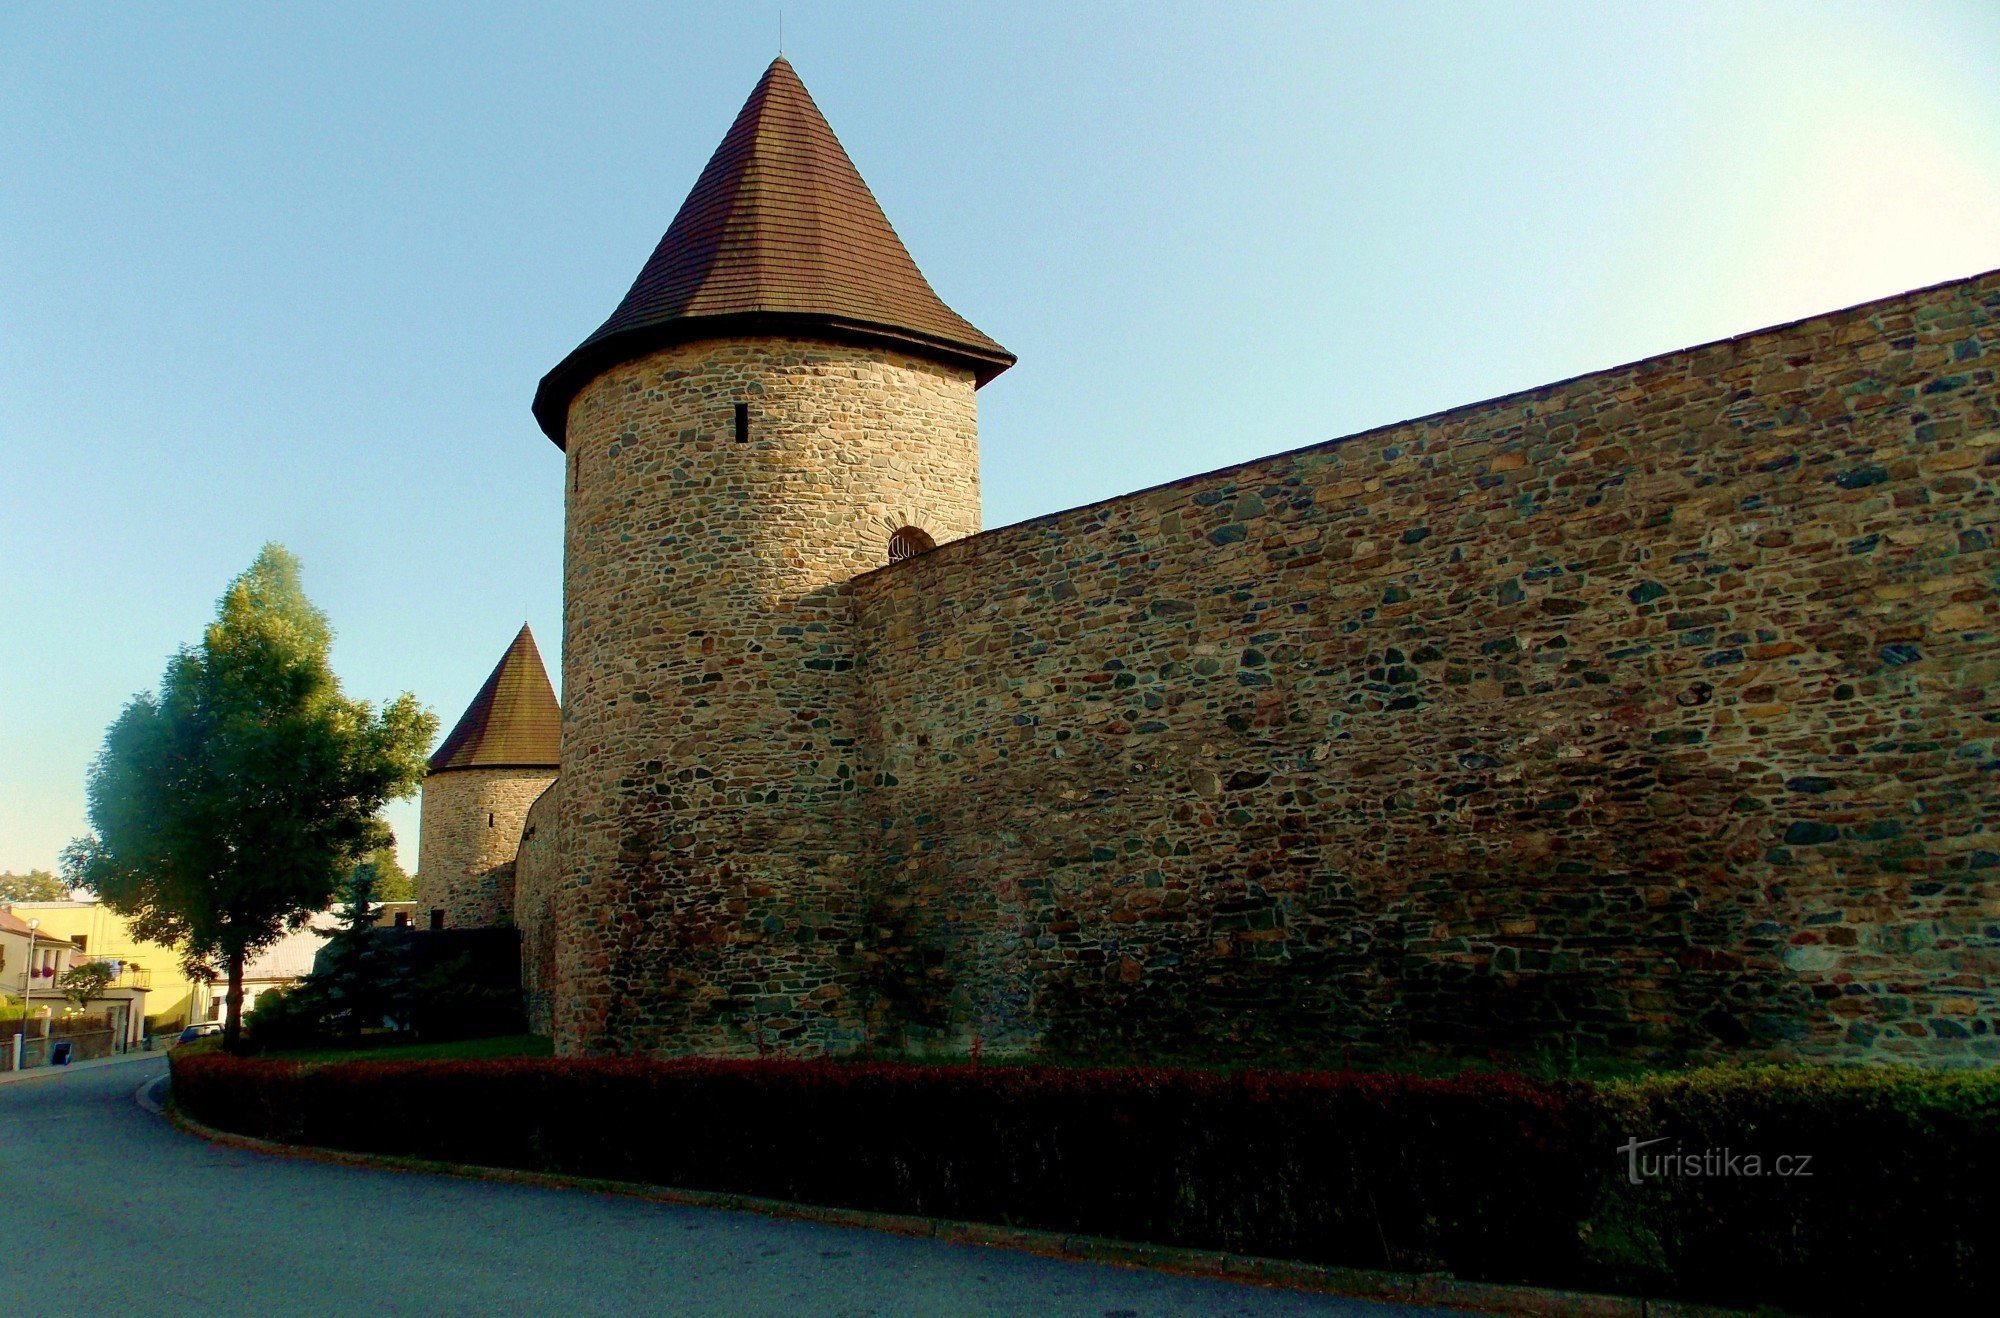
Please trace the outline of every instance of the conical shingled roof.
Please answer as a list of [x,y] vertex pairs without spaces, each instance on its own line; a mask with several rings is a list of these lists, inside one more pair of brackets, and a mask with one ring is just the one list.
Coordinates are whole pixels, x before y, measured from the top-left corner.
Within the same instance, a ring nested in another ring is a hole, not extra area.
[[542,380],[533,409],[546,434],[563,446],[569,403],[582,388],[605,370],[675,342],[752,333],[807,333],[878,342],[969,367],[981,386],[1016,361],[1013,355],[943,304],[915,264],[791,66],[781,55],[767,70],[614,315]]
[[560,708],[528,625],[524,625],[459,721],[429,761],[429,772],[474,768],[559,768]]

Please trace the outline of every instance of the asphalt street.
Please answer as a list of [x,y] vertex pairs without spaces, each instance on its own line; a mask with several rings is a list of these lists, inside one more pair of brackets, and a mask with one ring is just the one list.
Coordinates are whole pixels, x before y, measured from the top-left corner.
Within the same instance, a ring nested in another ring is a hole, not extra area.
[[1316,1313],[1375,1317],[1441,1312],[1049,1259],[1001,1250],[587,1193],[332,1165],[219,1147],[180,1132],[137,1104],[134,1094],[166,1071],[161,1058],[31,1078],[0,1086],[1,1312],[279,1314],[563,1314],[699,1313],[876,1314],[1046,1313],[1099,1315]]

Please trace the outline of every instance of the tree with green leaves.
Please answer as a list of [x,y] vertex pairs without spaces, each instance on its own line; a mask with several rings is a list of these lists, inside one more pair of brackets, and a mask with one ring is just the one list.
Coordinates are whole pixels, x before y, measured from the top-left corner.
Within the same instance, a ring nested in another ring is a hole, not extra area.
[[91,1000],[101,995],[118,975],[119,970],[106,961],[88,961],[70,965],[55,982],[55,987],[80,1010],[86,1008]]
[[373,869],[373,900],[377,902],[402,902],[415,900],[415,879],[400,864],[392,838],[389,843],[376,849],[362,864]]
[[0,901],[41,902],[57,902],[70,900],[70,886],[48,871],[30,870],[24,874],[8,872],[0,874]]
[[328,661],[332,636],[326,616],[303,593],[297,559],[271,543],[229,588],[202,640],[171,658],[158,690],[136,696],[112,725],[88,778],[88,817],[93,831],[65,851],[65,875],[130,920],[135,937],[177,947],[190,969],[220,965],[227,980],[225,1046],[234,1051],[240,1044],[243,966],[250,956],[326,908],[356,865],[387,843],[389,831],[378,815],[383,804],[416,791],[437,721],[406,693],[378,709],[344,696]]

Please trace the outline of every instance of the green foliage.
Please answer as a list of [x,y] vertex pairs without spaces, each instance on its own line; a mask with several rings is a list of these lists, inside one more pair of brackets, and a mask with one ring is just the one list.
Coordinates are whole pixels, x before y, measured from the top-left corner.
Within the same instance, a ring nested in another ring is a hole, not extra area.
[[353,870],[339,918],[341,925],[329,939],[321,966],[301,987],[301,993],[319,1012],[323,1036],[357,1038],[364,1030],[382,1028],[385,1018],[406,1016],[409,992],[403,958],[376,936],[376,866],[366,863]]
[[[518,986],[518,963],[511,955],[502,962],[461,950],[466,934],[425,934],[376,927],[381,911],[372,903],[372,870],[365,866],[356,869],[340,914],[341,924],[317,959],[315,971],[281,997],[266,994],[249,1022],[253,1041],[260,1050],[334,1046],[379,1046],[391,1037],[428,1043],[519,1034],[523,1027],[522,996]],[[453,940],[440,946],[430,939]]]
[[321,953],[315,971],[287,993],[262,997],[249,1022],[252,1036],[260,1047],[293,1047],[330,1040],[356,1041],[364,1031],[382,1028],[386,1019],[406,1017],[409,989],[403,956],[376,936],[376,866],[366,862],[350,870],[338,926]]
[[[379,1045],[350,1048],[320,1048],[284,1053],[285,1059],[310,1064],[321,1064],[354,1060],[393,1061],[494,1060],[521,1058],[548,1058],[553,1056],[552,1041],[546,1036],[517,1034],[429,1043],[410,1043],[392,1038]],[[260,998],[257,1010],[261,1012],[264,998]]]
[[10,872],[0,873],[0,901],[41,902],[55,902],[69,900],[71,886],[47,871],[31,870],[24,874]]
[[157,693],[139,694],[112,725],[87,782],[91,833],[65,851],[66,877],[97,892],[141,939],[179,947],[191,968],[220,962],[229,980],[226,1038],[234,1048],[240,1029],[241,967],[249,956],[325,908],[349,872],[389,841],[380,806],[416,790],[437,721],[406,694],[378,709],[343,696],[329,661],[331,634],[326,617],[302,593],[297,560],[273,543],[231,584],[200,644],[183,649],[170,661]]
[[1606,1083],[1598,1086],[1609,1101],[1628,1105],[1632,1111],[1671,1112],[1712,1120],[1752,1108],[1837,1108],[1848,1112],[1861,1105],[1877,1105],[1914,1116],[1946,1114],[1981,1121],[2000,1122],[2000,1071],[1973,1069],[1933,1071],[1899,1067],[1732,1065],[1656,1074]]
[[[174,1096],[195,1119],[241,1133],[357,1151],[645,1182],[1410,1273],[1446,1270],[1465,1278],[1823,1313],[1922,1313],[1990,1310],[2000,1295],[1985,1224],[2000,1219],[2000,1073],[1784,1068],[1716,1069],[1605,1084],[1472,1074],[1443,1079],[1392,1075],[704,1060],[407,1058],[385,1050],[357,1062],[174,1057]],[[1630,1178],[1622,1141],[1635,1138],[1764,1157],[1767,1173],[1679,1171]],[[1768,1175],[1774,1155],[1810,1158],[1806,1175]]]
[[1702,1298],[1741,1303],[1781,1295],[1800,1307],[1819,1310],[1922,1308],[1906,1303],[1925,1288],[1937,1296],[1971,1296],[1989,1274],[1978,1240],[1960,1225],[2000,1217],[2000,1072],[1861,1067],[1719,1067],[1606,1083],[1591,1089],[1602,1140],[1657,1140],[1643,1152],[1654,1156],[1728,1150],[1740,1160],[1731,1171],[1681,1168],[1606,1182],[1584,1226],[1590,1254],[1627,1288],[1662,1288],[1698,1276]]
[[376,849],[362,865],[373,868],[374,874],[373,888],[375,901],[384,903],[413,901],[415,897],[415,878],[401,867],[392,838],[388,843]]
[[524,1027],[521,994],[517,986],[482,982],[468,956],[459,956],[432,967],[421,976],[408,997],[407,1020],[417,1037],[430,1042],[518,1034]]
[[321,1013],[309,994],[296,987],[289,989],[271,989],[259,995],[245,1022],[251,1040],[260,1050],[306,1046],[321,1041]]
[[90,1000],[102,994],[119,973],[108,961],[94,960],[70,965],[55,982],[55,987],[80,1010],[86,1007]]

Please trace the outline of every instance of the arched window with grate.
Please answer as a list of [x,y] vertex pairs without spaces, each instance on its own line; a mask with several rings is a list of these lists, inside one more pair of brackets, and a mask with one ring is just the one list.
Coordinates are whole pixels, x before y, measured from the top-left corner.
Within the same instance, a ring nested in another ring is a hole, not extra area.
[[912,526],[905,526],[893,531],[888,543],[888,558],[891,563],[902,562],[935,548],[935,542],[931,536],[919,528]]

